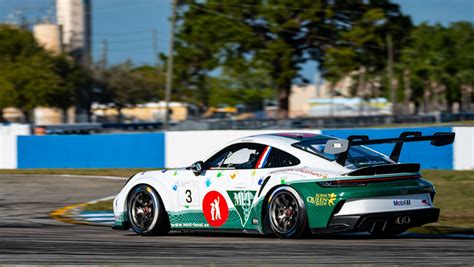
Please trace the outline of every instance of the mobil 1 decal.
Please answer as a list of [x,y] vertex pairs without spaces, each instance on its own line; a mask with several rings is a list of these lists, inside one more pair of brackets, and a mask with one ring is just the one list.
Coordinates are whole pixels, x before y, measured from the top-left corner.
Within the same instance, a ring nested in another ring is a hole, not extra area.
[[209,225],[213,227],[219,227],[224,224],[227,220],[229,215],[228,206],[224,197],[222,194],[216,191],[209,191],[205,196],[202,203],[202,207],[203,213]]
[[252,205],[256,192],[257,191],[227,191],[228,194],[234,205],[239,216],[240,217],[242,226],[244,226],[248,220],[250,216]]

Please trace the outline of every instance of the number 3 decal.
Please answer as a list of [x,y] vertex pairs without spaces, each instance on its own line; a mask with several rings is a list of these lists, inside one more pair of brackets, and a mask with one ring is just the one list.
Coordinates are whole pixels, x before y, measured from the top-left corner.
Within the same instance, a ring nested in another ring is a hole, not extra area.
[[186,197],[186,201],[187,203],[191,203],[192,201],[192,191],[189,189],[185,191]]
[[178,195],[177,193],[179,204],[182,206],[189,207],[193,206],[192,207],[200,205],[199,200],[199,194],[198,183],[195,181],[180,181],[180,186],[178,190]]

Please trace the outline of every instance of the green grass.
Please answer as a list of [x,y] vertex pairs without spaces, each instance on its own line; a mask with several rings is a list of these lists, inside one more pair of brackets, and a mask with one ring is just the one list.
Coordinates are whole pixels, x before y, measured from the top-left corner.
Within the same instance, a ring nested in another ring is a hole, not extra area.
[[[456,171],[434,170],[425,170],[423,173],[424,178],[430,180],[435,184],[437,192],[434,202],[435,205],[441,209],[441,213],[439,222],[435,224],[430,224],[433,226],[439,226],[462,227],[474,228],[474,210],[473,206],[474,200],[474,171]],[[66,174],[89,175],[100,175],[124,177],[130,177],[132,174],[149,169],[29,169],[24,170],[0,170],[0,173],[19,174]],[[108,210],[112,209],[112,205],[111,201],[103,201],[86,206],[86,210]]]
[[113,209],[113,200],[105,200],[103,201],[98,201],[98,202],[86,205],[84,208],[85,211],[112,211]]
[[423,171],[424,178],[432,181],[435,185],[437,193],[434,200],[434,205],[441,209],[440,219],[437,225],[474,228],[474,210],[473,206],[474,200],[474,171],[453,171],[431,170]]

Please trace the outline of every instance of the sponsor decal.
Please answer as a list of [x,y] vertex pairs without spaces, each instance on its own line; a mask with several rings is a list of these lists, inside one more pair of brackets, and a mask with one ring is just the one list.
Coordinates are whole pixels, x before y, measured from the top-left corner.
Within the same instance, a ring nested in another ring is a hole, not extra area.
[[280,182],[282,184],[286,184],[287,183],[286,179],[288,178],[286,177],[281,177]]
[[161,170],[162,173],[164,173],[168,170],[166,169]]
[[336,205],[334,203],[337,198],[337,195],[333,193],[319,194],[318,193],[314,195],[316,196],[310,196],[306,198],[307,202],[315,205],[316,206],[332,206]]
[[173,174],[173,176],[177,176],[178,172],[179,171],[175,171]]
[[219,171],[217,174],[217,177],[222,177],[223,175],[223,173]]
[[209,228],[209,224],[203,223],[197,223],[194,222],[190,223],[173,223],[170,225],[174,228]]
[[299,168],[291,168],[283,170],[280,170],[276,171],[270,173],[272,174],[282,172],[286,172],[290,171],[302,173],[307,174],[318,177],[319,178],[323,178],[323,179],[328,177],[328,174],[326,173],[322,173],[315,170],[306,166],[305,167]]
[[409,206],[411,205],[411,201],[408,199],[404,200],[394,200],[393,203],[394,206]]
[[242,226],[244,226],[248,220],[250,216],[252,205],[256,191],[227,191],[228,194],[234,205],[241,220],[241,222]]
[[205,217],[210,226],[215,227],[219,227],[227,221],[229,214],[228,206],[225,199],[222,194],[216,191],[209,191],[205,196],[202,203],[202,210]]
[[209,187],[212,183],[211,178],[207,177],[205,183],[206,187]]
[[230,174],[230,178],[232,179],[235,179],[237,177],[238,173],[239,172],[234,172]]
[[178,186],[177,182],[176,184],[174,184],[172,188],[174,190],[172,191],[177,191],[178,187]]
[[264,180],[264,178],[265,177],[261,176],[258,181],[258,185],[262,185]]
[[251,175],[253,178],[256,174],[256,170],[254,168],[251,173]]

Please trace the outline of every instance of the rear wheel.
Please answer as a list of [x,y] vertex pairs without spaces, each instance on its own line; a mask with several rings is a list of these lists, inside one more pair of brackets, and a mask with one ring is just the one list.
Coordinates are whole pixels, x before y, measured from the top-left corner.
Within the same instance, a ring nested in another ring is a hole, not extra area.
[[131,227],[134,232],[141,235],[163,235],[168,233],[170,229],[168,217],[161,199],[155,190],[151,187],[147,185],[138,185],[130,191],[130,194],[128,200],[128,214]]
[[303,201],[295,190],[288,186],[283,186],[273,191],[268,200],[268,218],[270,226],[274,234],[281,238],[298,238],[307,230],[307,216]]

